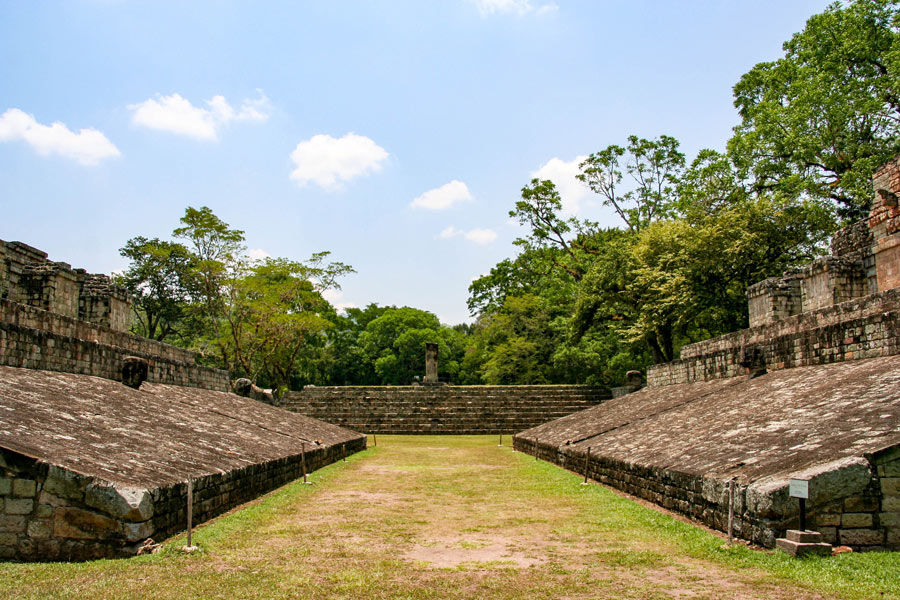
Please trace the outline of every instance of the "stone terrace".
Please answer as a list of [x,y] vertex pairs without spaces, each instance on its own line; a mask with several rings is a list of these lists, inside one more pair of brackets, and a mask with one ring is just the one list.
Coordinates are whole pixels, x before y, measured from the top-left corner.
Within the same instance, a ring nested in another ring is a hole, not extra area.
[[744,377],[648,388],[516,435],[514,441],[516,447],[581,473],[586,454],[590,447],[589,473],[592,478],[687,515],[720,530],[727,526],[727,481],[737,478],[735,534],[771,548],[776,537],[797,526],[798,505],[787,497],[787,482],[791,476],[811,476],[811,523],[830,541],[863,549],[900,548],[900,374],[893,356],[777,371],[752,379]]
[[144,382],[138,390],[99,377],[0,366],[0,558],[37,559],[79,559],[132,554],[147,537],[161,539],[185,528],[186,479],[195,479],[195,523],[205,520],[302,475],[300,454],[305,443],[308,469],[313,470],[365,447],[366,436],[228,393]]
[[320,387],[308,386],[301,391],[285,395],[283,406],[289,410],[359,431],[380,434],[511,434],[599,404],[612,396],[608,388],[575,385],[504,386],[372,386]]

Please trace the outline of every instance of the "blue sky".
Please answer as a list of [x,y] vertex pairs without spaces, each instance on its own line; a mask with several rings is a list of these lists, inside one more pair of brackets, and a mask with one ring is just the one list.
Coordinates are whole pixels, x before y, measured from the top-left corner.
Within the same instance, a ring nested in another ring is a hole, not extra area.
[[730,89],[755,63],[781,57],[781,44],[829,3],[809,0],[583,1],[499,0],[264,2],[135,2],[111,0],[40,2],[0,1],[0,239],[25,241],[74,266],[107,273],[126,266],[117,251],[134,235],[168,238],[187,206],[207,206],[232,226],[243,230],[253,253],[302,259],[322,249],[357,269],[330,298],[336,305],[407,305],[432,311],[448,324],[470,320],[465,305],[469,282],[515,252],[512,240],[523,233],[507,216],[522,188],[535,175],[555,179],[569,212],[614,226],[615,218],[573,179],[578,158],[628,137],[676,136],[690,160],[700,148],[723,149],[737,118]]

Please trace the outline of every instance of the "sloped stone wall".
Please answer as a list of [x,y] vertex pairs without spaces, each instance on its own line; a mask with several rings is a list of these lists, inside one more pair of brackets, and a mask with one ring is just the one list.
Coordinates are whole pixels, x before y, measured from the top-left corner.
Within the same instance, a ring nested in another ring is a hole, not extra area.
[[[160,541],[186,529],[187,483],[181,482],[149,489],[121,488],[0,448],[0,559],[35,560],[79,560],[131,556],[148,537]],[[196,478],[193,482],[193,523],[199,524],[302,476],[301,455],[295,455]],[[315,471],[348,455],[365,449],[365,438],[360,436],[341,444],[312,446],[306,454],[307,472]]]
[[0,365],[92,375],[120,381],[122,364],[125,355],[146,358],[150,365],[148,381],[223,391],[230,391],[229,376],[226,371],[196,365],[194,353],[180,348],[7,300],[0,300]]
[[287,393],[281,406],[289,410],[357,431],[388,434],[511,434],[596,405],[612,397],[610,390],[602,387],[569,385],[547,385],[543,386],[371,386],[321,387],[307,386],[303,391]]

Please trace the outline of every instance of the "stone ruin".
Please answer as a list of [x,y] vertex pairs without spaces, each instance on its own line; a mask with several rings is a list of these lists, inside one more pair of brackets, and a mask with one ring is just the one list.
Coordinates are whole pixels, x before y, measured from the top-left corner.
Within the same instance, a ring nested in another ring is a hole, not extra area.
[[[732,514],[735,535],[767,547],[799,524],[799,502],[787,494],[791,478],[809,480],[808,523],[827,543],[848,545],[858,550],[900,549],[900,370],[897,366],[900,339],[900,157],[881,167],[874,176],[875,201],[869,218],[845,228],[834,236],[831,255],[750,287],[747,297],[751,328],[683,347],[680,359],[648,369],[647,388],[515,435],[514,447],[576,471],[724,531]],[[735,498],[729,502],[732,484]]]
[[640,372],[631,372],[626,386],[612,390],[598,386],[577,385],[453,386],[438,381],[438,343],[426,343],[424,380],[409,386],[306,386],[301,392],[288,392],[282,400],[282,406],[290,410],[358,431],[377,434],[449,434],[453,435],[512,434],[596,405],[616,395],[621,395],[640,389]]
[[20,242],[0,242],[0,560],[76,560],[133,555],[186,528],[187,480],[193,481],[193,523],[202,522],[301,476],[305,465],[310,472],[366,447],[366,436],[258,402],[254,398],[265,393],[254,386],[238,386],[249,398],[233,394],[227,372],[196,365],[194,353],[127,333],[130,311],[129,297],[106,278],[46,260],[48,255]]

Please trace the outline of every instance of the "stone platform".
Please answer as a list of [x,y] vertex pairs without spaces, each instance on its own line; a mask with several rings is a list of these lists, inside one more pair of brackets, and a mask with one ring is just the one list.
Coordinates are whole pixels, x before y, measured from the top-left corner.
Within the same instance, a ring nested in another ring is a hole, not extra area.
[[500,386],[378,386],[306,387],[300,392],[289,392],[281,404],[289,410],[362,432],[380,434],[512,434],[602,403],[613,396],[608,388],[575,385]]

